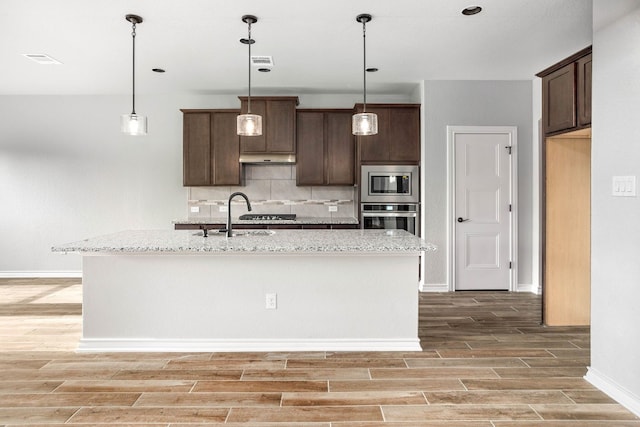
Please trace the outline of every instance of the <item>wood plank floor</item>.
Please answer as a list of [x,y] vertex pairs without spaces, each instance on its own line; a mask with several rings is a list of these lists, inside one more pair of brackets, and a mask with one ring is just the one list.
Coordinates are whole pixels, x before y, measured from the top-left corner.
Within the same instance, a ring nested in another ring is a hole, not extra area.
[[468,292],[420,295],[420,334],[423,352],[293,353],[131,353],[74,354],[81,331],[81,284],[77,279],[0,279],[0,426],[106,426],[171,427],[232,425],[236,426],[343,427],[403,426],[464,427],[563,427],[640,426],[639,419],[582,379],[589,362],[589,329],[580,327],[546,328],[540,326],[540,298],[534,295],[497,292]]

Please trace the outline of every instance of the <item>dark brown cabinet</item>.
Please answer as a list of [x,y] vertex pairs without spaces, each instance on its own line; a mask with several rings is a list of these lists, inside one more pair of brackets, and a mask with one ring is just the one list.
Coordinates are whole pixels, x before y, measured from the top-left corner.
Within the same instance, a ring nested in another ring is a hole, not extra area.
[[235,110],[183,110],[183,162],[183,186],[192,186],[241,185],[241,170],[239,160],[239,138],[236,132],[236,118],[240,111]]
[[[360,164],[372,163],[379,163],[392,164],[396,163],[411,164],[419,164],[420,160],[420,106],[416,104],[372,104],[367,106],[367,111],[378,114],[378,135],[356,137],[359,153]],[[362,111],[362,105],[356,105],[355,110]]]
[[592,55],[590,54],[576,61],[577,71],[577,86],[578,84],[577,96],[578,126],[582,127],[590,125],[591,121],[592,77]]
[[297,185],[354,185],[355,151],[355,144],[351,129],[352,110],[319,110],[297,110],[297,164],[296,171]]
[[591,46],[554,65],[537,74],[537,76],[542,78],[543,100],[543,130],[546,136],[589,127],[591,123]]
[[[263,121],[263,132],[261,136],[244,137],[240,137],[240,152],[243,154],[260,154],[264,153],[285,154],[295,154],[296,120],[296,107],[298,104],[298,97],[251,97],[251,113],[262,115]],[[240,97],[242,113],[246,113],[248,105],[247,97]]]

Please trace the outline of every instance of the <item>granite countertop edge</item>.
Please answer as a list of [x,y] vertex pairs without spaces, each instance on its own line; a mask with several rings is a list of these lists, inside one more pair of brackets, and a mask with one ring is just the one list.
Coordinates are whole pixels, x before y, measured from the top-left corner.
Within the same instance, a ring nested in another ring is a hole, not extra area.
[[136,254],[285,254],[327,254],[332,253],[387,254],[391,253],[406,254],[433,251],[437,250],[436,246],[426,242],[420,238],[401,230],[279,230],[270,236],[248,235],[229,238],[223,235],[211,235],[205,238],[202,233],[191,230],[138,230],[120,232],[55,246],[50,249],[58,253],[105,254],[131,255]]

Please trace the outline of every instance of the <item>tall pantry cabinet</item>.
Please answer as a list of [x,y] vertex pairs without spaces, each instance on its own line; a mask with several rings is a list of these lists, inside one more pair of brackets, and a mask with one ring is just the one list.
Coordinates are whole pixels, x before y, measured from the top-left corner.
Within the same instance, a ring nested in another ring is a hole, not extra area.
[[552,326],[590,325],[590,222],[591,102],[591,46],[537,74],[542,79],[543,121],[542,169],[543,183],[542,245],[543,323]]

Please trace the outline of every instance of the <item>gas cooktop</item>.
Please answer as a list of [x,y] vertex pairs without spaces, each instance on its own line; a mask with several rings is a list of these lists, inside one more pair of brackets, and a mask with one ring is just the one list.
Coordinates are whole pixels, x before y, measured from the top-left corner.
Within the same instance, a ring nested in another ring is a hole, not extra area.
[[240,220],[295,220],[297,214],[244,214],[239,217]]

